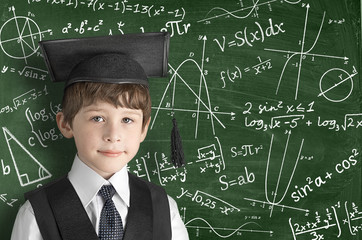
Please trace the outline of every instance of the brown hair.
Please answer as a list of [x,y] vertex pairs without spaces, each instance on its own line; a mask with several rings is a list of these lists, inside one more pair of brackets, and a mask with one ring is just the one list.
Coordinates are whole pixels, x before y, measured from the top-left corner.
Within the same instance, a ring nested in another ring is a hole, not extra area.
[[139,84],[115,84],[105,83],[83,82],[75,83],[66,88],[64,94],[62,104],[62,111],[64,115],[64,121],[72,126],[72,122],[75,116],[82,107],[88,106],[98,101],[104,101],[113,105],[116,107],[123,107],[133,109],[140,109],[143,113],[143,130],[150,117],[151,113],[151,100],[148,88]]

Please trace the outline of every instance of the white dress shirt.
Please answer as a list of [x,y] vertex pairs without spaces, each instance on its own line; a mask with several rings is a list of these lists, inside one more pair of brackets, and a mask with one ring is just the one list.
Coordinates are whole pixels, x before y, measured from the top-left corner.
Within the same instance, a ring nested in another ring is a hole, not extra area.
[[[88,216],[98,236],[98,229],[101,211],[104,204],[103,198],[97,193],[104,184],[112,184],[116,191],[113,200],[116,207],[121,216],[124,227],[127,225],[126,219],[127,220],[128,209],[130,206],[130,198],[129,179],[126,167],[125,167],[113,175],[110,179],[106,180],[85,164],[76,156],[71,169],[68,175],[69,180],[75,189]],[[19,211],[14,224],[12,233],[11,240],[43,240],[36,221],[32,207],[29,201],[26,201]],[[170,208],[170,213],[172,233],[172,240],[188,240],[189,238],[186,228],[179,214],[177,203],[169,195],[168,197]]]

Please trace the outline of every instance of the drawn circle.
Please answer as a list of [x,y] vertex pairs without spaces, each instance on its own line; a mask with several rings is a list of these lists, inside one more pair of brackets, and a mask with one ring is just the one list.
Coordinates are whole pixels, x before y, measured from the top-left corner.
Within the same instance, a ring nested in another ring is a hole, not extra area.
[[6,55],[12,58],[17,59],[24,59],[36,53],[39,48],[38,41],[42,40],[41,32],[37,24],[31,19],[27,17],[21,16],[17,16],[10,19],[4,23],[0,30],[0,44],[1,48]]
[[353,90],[353,80],[351,76],[348,72],[343,69],[337,68],[332,68],[324,73],[321,77],[319,84],[320,92],[319,96],[323,95],[326,99],[332,102],[341,102],[347,99],[351,94]]

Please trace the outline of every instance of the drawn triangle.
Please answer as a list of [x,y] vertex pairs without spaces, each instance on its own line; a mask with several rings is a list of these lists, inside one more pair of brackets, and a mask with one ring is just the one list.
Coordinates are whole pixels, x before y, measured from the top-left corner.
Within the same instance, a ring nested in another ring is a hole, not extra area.
[[32,51],[36,51],[36,47],[37,47],[35,43],[34,38],[39,33],[33,33],[33,31],[31,30],[35,30],[36,32],[36,29],[32,29],[34,27],[31,25],[31,21],[30,23],[29,18],[26,18],[25,22],[23,26],[23,30],[21,40],[25,45],[26,46]]
[[3,131],[8,147],[15,169],[18,176],[19,182],[22,187],[38,182],[51,177],[52,175],[32,154],[28,151],[10,131],[6,127],[2,127]]

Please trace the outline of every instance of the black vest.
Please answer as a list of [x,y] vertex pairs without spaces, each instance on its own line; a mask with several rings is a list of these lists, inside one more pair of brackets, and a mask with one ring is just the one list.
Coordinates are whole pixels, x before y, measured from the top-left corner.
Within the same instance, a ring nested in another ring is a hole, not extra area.
[[[25,198],[29,200],[34,211],[35,217],[41,233],[44,240],[80,240],[84,239],[89,240],[98,240],[95,230],[76,192],[67,177],[63,177],[56,181],[34,190],[25,194]],[[167,195],[163,188],[143,180],[129,173],[130,197],[130,207],[128,211],[127,222],[123,240],[171,240],[171,235],[170,210]]]

